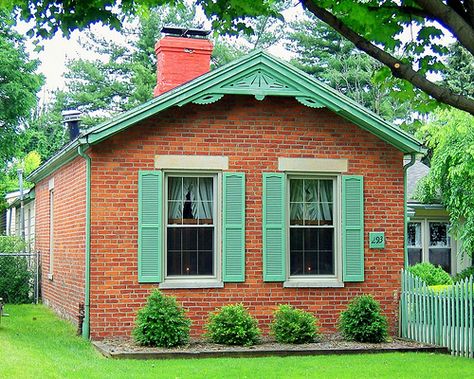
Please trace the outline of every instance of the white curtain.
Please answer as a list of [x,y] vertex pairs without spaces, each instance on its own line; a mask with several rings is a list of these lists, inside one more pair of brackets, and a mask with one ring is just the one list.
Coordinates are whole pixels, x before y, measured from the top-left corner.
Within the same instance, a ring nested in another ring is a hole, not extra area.
[[180,219],[184,217],[198,219],[198,213],[200,218],[212,219],[213,191],[213,182],[212,178],[181,177],[169,177],[168,182],[168,217],[171,219]]
[[[331,221],[333,217],[332,212],[332,191],[333,185],[331,180],[313,180],[293,179],[290,183],[290,220],[303,220],[304,218],[308,220],[314,220]],[[304,217],[303,204],[306,206],[306,214]]]

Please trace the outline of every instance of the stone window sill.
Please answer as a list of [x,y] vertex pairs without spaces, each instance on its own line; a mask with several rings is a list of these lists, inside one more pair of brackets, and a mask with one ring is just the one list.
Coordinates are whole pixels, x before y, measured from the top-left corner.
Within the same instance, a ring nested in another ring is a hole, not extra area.
[[283,283],[283,287],[290,288],[344,288],[344,282],[333,280],[288,280]]
[[190,288],[188,289],[197,288],[224,288],[224,283],[220,281],[195,281],[189,280],[191,281],[166,281],[159,284],[159,289],[177,289]]

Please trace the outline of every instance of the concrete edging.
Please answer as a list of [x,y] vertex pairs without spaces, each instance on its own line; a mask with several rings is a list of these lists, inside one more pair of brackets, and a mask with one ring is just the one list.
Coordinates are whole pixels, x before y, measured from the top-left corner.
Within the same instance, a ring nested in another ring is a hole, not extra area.
[[229,350],[213,350],[191,351],[170,351],[142,352],[137,351],[123,352],[110,351],[107,345],[100,342],[93,341],[92,344],[100,353],[106,357],[116,359],[183,359],[206,358],[220,358],[224,357],[231,358],[242,358],[278,356],[284,357],[289,356],[335,355],[356,354],[374,354],[400,352],[421,352],[428,353],[449,354],[448,348],[432,346],[402,347],[393,348],[359,349],[350,348],[346,349],[314,349],[316,348],[288,350],[290,349],[262,349],[258,350],[250,349],[241,349],[233,351]]

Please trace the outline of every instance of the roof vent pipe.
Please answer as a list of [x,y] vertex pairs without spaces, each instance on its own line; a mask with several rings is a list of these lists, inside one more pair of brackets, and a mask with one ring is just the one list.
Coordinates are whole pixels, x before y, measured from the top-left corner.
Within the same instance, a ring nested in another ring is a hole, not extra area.
[[64,123],[67,127],[69,132],[70,140],[71,141],[75,139],[79,136],[80,132],[80,128],[81,112],[77,110],[67,110],[62,112],[63,120],[64,118]]

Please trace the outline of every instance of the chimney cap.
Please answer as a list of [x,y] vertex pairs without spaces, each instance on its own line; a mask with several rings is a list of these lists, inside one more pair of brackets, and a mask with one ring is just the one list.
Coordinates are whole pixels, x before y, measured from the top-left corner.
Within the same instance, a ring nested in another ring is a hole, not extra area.
[[208,36],[211,32],[210,30],[197,29],[180,27],[172,26],[164,26],[161,30],[161,32],[165,34],[170,35],[178,36],[187,38],[200,37],[204,37]]
[[80,121],[81,115],[82,114],[80,111],[76,110],[66,110],[61,113],[64,119],[65,124],[66,123],[69,122]]

